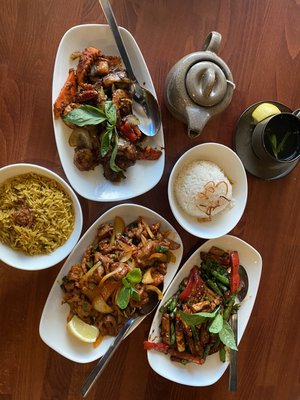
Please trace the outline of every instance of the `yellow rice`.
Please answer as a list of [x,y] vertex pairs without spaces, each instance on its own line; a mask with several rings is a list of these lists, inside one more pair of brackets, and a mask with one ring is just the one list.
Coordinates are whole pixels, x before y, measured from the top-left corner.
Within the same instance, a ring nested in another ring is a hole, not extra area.
[[[27,173],[5,181],[0,187],[0,242],[4,243],[15,249],[20,250],[29,255],[44,254],[53,252],[58,247],[64,244],[69,237],[74,227],[75,219],[73,204],[71,199],[60,184],[54,180],[34,173]],[[16,224],[14,218],[15,213],[20,208],[20,204],[25,204],[31,211],[34,217],[31,227]]]

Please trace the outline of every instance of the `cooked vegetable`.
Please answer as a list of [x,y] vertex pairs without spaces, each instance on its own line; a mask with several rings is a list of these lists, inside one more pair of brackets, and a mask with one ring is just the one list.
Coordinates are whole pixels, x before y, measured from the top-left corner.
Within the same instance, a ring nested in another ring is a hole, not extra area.
[[[99,226],[94,243],[90,244],[83,255],[81,262],[72,266],[61,285],[64,292],[63,302],[69,304],[70,308],[69,321],[74,315],[90,326],[96,327],[99,331],[98,344],[105,335],[115,336],[127,318],[149,301],[149,290],[157,293],[158,299],[162,299],[162,293],[159,287],[163,282],[167,271],[168,262],[157,255],[166,256],[166,253],[157,253],[157,246],[165,247],[169,253],[179,248],[179,244],[169,239],[169,232],[161,231],[159,223],[149,224],[141,217],[127,226],[121,216],[116,216],[113,223],[107,223]],[[149,273],[152,277],[149,283]],[[151,257],[154,253],[155,257]]]
[[201,252],[201,266],[194,265],[190,271],[189,276],[182,281],[176,293],[159,308],[162,315],[161,322],[161,342],[155,343],[145,342],[145,349],[152,349],[170,354],[171,360],[183,363],[192,362],[202,365],[208,355],[219,352],[221,362],[225,360],[225,352],[226,348],[237,350],[233,332],[228,321],[231,315],[236,312],[235,300],[239,289],[239,277],[238,273],[239,265],[238,253],[234,251],[229,253],[215,247],[206,253]]

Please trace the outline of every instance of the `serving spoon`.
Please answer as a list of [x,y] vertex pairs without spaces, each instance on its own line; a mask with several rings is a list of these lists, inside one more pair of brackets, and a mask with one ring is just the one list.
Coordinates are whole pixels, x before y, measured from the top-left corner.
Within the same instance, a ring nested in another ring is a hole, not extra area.
[[[237,351],[230,349],[230,360],[229,369],[230,367],[229,376],[229,391],[234,392],[237,390]],[[249,281],[247,272],[241,264],[239,267],[240,283],[241,288],[237,296],[240,303],[244,300],[246,296],[248,291]],[[238,327],[238,313],[231,315],[231,327],[233,331],[236,343],[238,339],[237,335]]]
[[135,75],[127,52],[118,26],[110,4],[109,0],[99,0],[101,7],[114,36],[115,41],[120,54],[126,69],[128,77],[133,81],[132,87],[133,97],[133,102],[132,104],[133,112],[140,121],[139,128],[145,136],[155,136],[161,127],[161,114],[159,105],[157,100],[152,93],[140,85]]
[[93,385],[99,377],[110,359],[120,344],[122,340],[127,333],[129,329],[138,317],[144,316],[144,317],[151,313],[155,309],[159,302],[156,292],[149,291],[149,302],[143,305],[141,309],[136,312],[129,318],[125,322],[123,326],[106,352],[91,372],[87,378],[85,382],[80,391],[80,394],[84,397],[86,396]]

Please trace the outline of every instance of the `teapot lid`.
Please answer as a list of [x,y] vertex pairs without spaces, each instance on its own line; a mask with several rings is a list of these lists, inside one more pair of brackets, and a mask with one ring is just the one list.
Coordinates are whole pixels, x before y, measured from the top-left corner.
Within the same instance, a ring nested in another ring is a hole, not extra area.
[[191,68],[187,71],[186,78],[186,88],[189,96],[197,105],[208,107],[214,106],[221,102],[227,91],[229,82],[226,77],[222,69],[215,63],[211,61],[200,61],[191,66]]

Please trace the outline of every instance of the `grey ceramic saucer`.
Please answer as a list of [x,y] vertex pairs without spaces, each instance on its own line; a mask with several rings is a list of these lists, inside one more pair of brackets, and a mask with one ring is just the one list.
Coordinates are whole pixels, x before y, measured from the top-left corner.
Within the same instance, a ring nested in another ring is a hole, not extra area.
[[292,162],[281,163],[271,162],[273,161],[267,162],[258,158],[252,149],[252,135],[255,125],[252,117],[252,113],[259,104],[267,102],[275,105],[283,112],[293,112],[288,107],[278,102],[272,101],[262,101],[254,104],[247,108],[240,117],[235,129],[233,141],[233,145],[236,152],[240,158],[246,170],[253,175],[266,180],[277,179],[283,177],[293,170],[293,169],[297,164],[299,160]]

